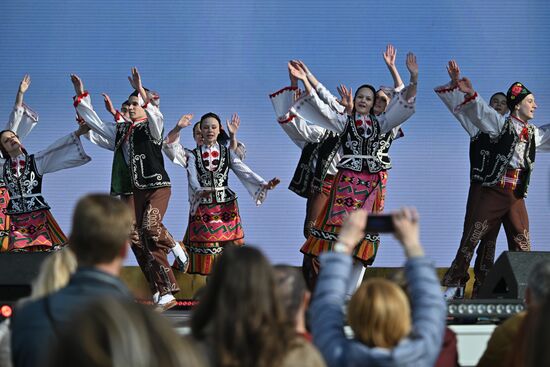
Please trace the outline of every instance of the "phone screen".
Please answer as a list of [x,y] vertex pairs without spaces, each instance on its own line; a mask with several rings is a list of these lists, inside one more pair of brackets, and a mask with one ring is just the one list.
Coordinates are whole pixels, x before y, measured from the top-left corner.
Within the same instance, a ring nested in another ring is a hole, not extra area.
[[395,228],[394,228],[392,216],[388,214],[379,215],[373,214],[374,215],[369,215],[365,232],[370,233],[390,233],[394,232]]

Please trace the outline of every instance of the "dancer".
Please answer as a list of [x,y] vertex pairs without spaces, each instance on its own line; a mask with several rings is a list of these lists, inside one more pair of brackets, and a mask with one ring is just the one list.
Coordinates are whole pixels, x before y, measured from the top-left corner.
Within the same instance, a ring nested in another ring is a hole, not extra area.
[[45,174],[68,168],[77,167],[91,161],[90,157],[86,155],[79,137],[86,132],[88,128],[80,126],[78,130],[56,141],[44,150],[34,154],[28,154],[16,133],[10,130],[3,130],[0,134],[0,148],[3,157],[8,157],[3,164],[2,173],[10,198],[6,211],[11,221],[9,232],[8,251],[14,251],[27,252],[56,250],[67,243],[67,238],[50,212],[50,207],[42,195],[42,179]]
[[[165,152],[173,162],[187,168],[188,175],[190,208],[189,223],[184,242],[190,257],[190,264],[188,273],[195,274],[209,275],[215,261],[222,253],[225,246],[232,245],[240,246],[244,244],[244,235],[237,202],[237,195],[228,187],[228,174],[230,168],[247,189],[258,206],[265,200],[268,190],[275,188],[280,181],[277,177],[267,182],[252,171],[234,154],[224,144],[220,143],[221,119],[215,114],[210,112],[201,117],[200,122],[203,144],[191,151],[186,151],[179,142],[180,129],[189,126],[193,115],[188,115],[178,121],[178,126],[172,130],[166,141]],[[229,131],[234,125],[239,123],[239,118],[236,113],[232,118],[231,122],[227,122]]]
[[455,61],[450,61],[448,68],[452,86],[447,92],[440,89],[438,94],[464,127],[472,125],[479,130],[475,140],[475,149],[471,150],[471,183],[462,239],[456,256],[441,283],[448,287],[445,293],[446,298],[453,298],[459,287],[464,287],[468,277],[468,268],[476,245],[502,223],[505,227],[509,251],[530,251],[530,242],[528,216],[524,200],[535,158],[536,150],[550,150],[550,125],[537,127],[529,123],[537,107],[533,94],[521,83],[517,82],[511,85],[506,95],[506,102],[511,114],[505,117],[485,102],[474,90],[468,77],[459,79],[459,67]]
[[[178,292],[179,288],[174,275],[168,263],[167,252],[172,251],[185,269],[188,258],[183,248],[175,241],[162,222],[171,193],[169,177],[164,168],[162,149],[163,116],[151,95],[143,88],[140,73],[133,67],[130,83],[135,90],[128,98],[130,123],[124,119],[118,123],[106,123],[98,119],[83,88],[76,79],[77,96],[74,103],[78,113],[95,132],[113,143],[115,154],[113,164],[113,186],[115,192],[124,193],[131,189],[133,195],[137,230],[144,248],[151,255],[146,258],[143,269],[148,269],[154,287],[150,285],[151,290],[159,292],[157,304],[161,310],[166,310],[176,305],[174,294]],[[131,182],[131,187],[124,187]]]
[[[472,298],[476,297],[481,286],[494,263],[496,247],[496,243],[500,228],[500,224],[489,231],[481,238],[477,247],[474,268],[475,279],[472,294]],[[464,100],[464,93],[459,90],[457,83],[460,78],[460,71],[456,62],[450,62],[448,69],[451,81],[445,85],[438,87],[434,89],[436,93],[448,107],[462,103]],[[451,110],[451,112],[459,121],[470,137],[470,170],[471,172],[476,162],[477,157],[481,155],[482,146],[480,145],[482,132],[461,114]],[[506,95],[502,92],[497,92],[490,97],[489,106],[496,110],[500,115],[505,116],[509,111],[506,102]],[[457,288],[452,288],[446,296],[446,298],[463,298],[465,285]],[[469,192],[467,202],[466,217],[469,217],[470,207],[474,205],[473,201],[474,197],[472,193],[473,190],[471,186]],[[465,277],[460,283],[464,285],[468,283],[469,275],[467,272]]]
[[[341,139],[342,158],[338,165],[339,169],[332,188],[328,202],[312,229],[309,237],[301,249],[304,254],[316,257],[322,252],[331,250],[336,240],[345,214],[362,207],[372,213],[377,196],[376,191],[382,189],[383,172],[391,167],[391,163],[381,153],[385,150],[380,140],[384,135],[408,119],[414,112],[414,104],[418,74],[417,58],[410,53],[407,57],[407,66],[411,75],[410,84],[393,98],[385,113],[378,117],[374,116],[372,111],[375,101],[375,89],[369,85],[359,87],[353,99],[351,91],[344,86],[339,87],[339,91],[342,96],[342,103],[346,109],[345,114],[339,113],[326,104],[322,102],[308,80],[307,71],[300,67],[292,66],[292,73],[305,84],[307,95],[296,102],[290,112],[337,133]],[[356,262],[349,290],[350,294],[354,291],[363,271],[363,265],[367,265],[376,252],[378,241],[367,233],[365,238],[356,248],[354,252]],[[318,269],[313,269],[309,284],[314,284]]]
[[[16,133],[22,141],[36,125],[38,121],[38,115],[27,106],[23,101],[25,92],[27,91],[31,83],[31,79],[29,75],[25,75],[19,85],[13,110],[10,115],[5,130],[10,130]],[[8,251],[9,245],[9,239],[10,217],[4,212],[7,208],[9,200],[9,193],[0,175],[0,253]],[[1,165],[4,160],[0,160]]]

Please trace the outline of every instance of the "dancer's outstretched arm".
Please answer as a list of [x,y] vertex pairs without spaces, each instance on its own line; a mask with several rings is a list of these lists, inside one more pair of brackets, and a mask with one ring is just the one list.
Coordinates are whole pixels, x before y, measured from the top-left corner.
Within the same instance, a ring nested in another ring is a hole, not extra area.
[[396,50],[394,46],[390,44],[388,44],[384,53],[383,54],[383,58],[390,73],[394,82],[394,89],[398,89],[404,85],[397,68],[395,64],[396,56]]
[[131,71],[132,76],[128,78],[132,87],[138,92],[140,96],[143,101],[143,107],[148,117],[149,127],[154,138],[160,140],[162,139],[164,124],[164,118],[158,107],[155,103],[149,103],[151,102],[149,94],[144,89],[141,76],[137,68],[133,67]]
[[192,114],[184,114],[178,121],[176,125],[169,133],[164,141],[163,147],[163,151],[166,155],[172,162],[185,168],[187,167],[188,163],[188,156],[184,148],[180,142],[180,130],[189,126],[194,115]]
[[21,81],[19,85],[14,106],[5,129],[14,131],[18,135],[20,140],[23,140],[32,130],[38,122],[38,115],[23,103],[24,95],[28,89],[31,83],[31,78],[27,73]]

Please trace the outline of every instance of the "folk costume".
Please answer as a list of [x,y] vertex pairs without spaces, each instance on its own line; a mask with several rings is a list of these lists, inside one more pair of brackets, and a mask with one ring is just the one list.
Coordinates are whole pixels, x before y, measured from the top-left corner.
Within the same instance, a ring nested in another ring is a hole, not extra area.
[[267,194],[266,181],[245,165],[237,155],[223,144],[215,143],[211,146],[202,145],[192,150],[185,150],[177,137],[172,143],[165,143],[164,153],[175,163],[187,169],[190,207],[189,223],[184,240],[190,259],[188,273],[195,274],[209,275],[216,260],[223,252],[224,247],[230,245],[242,246],[244,242],[244,235],[237,200],[237,195],[228,187],[228,174],[231,169],[246,188],[257,205],[263,203]]
[[33,154],[24,153],[16,157],[6,159],[2,163],[2,172],[4,181],[10,197],[6,212],[10,217],[11,222],[9,232],[8,251],[20,251],[25,252],[54,250],[67,243],[67,238],[50,212],[50,207],[42,195],[42,179],[45,174],[55,172],[63,169],[77,167],[89,162],[91,158],[86,154],[79,138],[74,132],[64,137],[59,139],[43,151]]
[[298,116],[288,113],[295,99],[294,97],[298,87],[286,87],[270,95],[271,100],[279,124],[292,141],[300,148],[302,152],[288,189],[300,196],[307,199],[307,207],[304,225],[304,235],[307,239],[310,229],[319,213],[325,205],[337,170],[336,165],[340,159],[339,153],[340,139],[337,134],[321,127],[309,124]]
[[[526,195],[537,150],[546,151],[550,150],[550,125],[539,127],[511,115],[504,117],[486,103],[477,93],[469,97],[457,89],[448,85],[435,89],[438,95],[453,114],[469,133],[472,138],[470,178],[471,182],[462,238],[455,258],[443,279],[442,284],[449,287],[464,287],[468,279],[468,268],[476,246],[489,232],[503,224],[506,230],[509,251],[530,251],[530,242],[528,217],[524,199]],[[530,92],[520,83],[514,83],[507,93],[507,103],[511,112]],[[485,273],[476,273],[483,281]]]
[[[340,231],[343,219],[349,212],[361,208],[365,209],[372,213],[381,210],[383,206],[387,176],[386,171],[392,167],[388,151],[394,136],[393,132],[414,113],[415,97],[407,102],[404,97],[406,89],[394,95],[385,113],[378,116],[371,115],[363,116],[356,114],[352,116],[336,111],[329,105],[323,102],[315,90],[295,103],[290,112],[310,122],[337,133],[340,138],[340,148],[341,159],[337,166],[338,170],[330,194],[328,202],[312,228],[309,237],[301,248],[303,254],[315,258],[322,252],[331,251]],[[367,234],[354,250],[353,255],[360,265],[367,265],[372,263],[379,244],[379,234]],[[309,284],[314,284],[318,270],[313,262],[313,268],[310,272],[312,279],[308,279]],[[355,266],[354,281],[360,279],[364,266]],[[354,290],[356,285],[351,286]]]
[[[19,138],[21,142],[38,123],[38,115],[31,109],[27,105],[23,103],[21,107],[14,106],[5,129],[10,130],[17,134]],[[9,198],[8,190],[1,176],[0,178],[0,253],[8,251],[9,247],[10,229],[10,216],[6,214]]]
[[[94,130],[90,130],[85,136],[89,141],[98,146],[113,152],[114,154],[111,176],[111,185],[110,192],[112,196],[117,196],[131,208],[132,212],[135,216],[135,206],[129,167],[124,158],[120,159],[120,155],[123,155],[122,149],[117,149],[115,142],[116,138],[106,138]],[[151,293],[154,294],[158,291],[153,273],[154,265],[156,261],[152,253],[146,248],[141,240],[141,236],[132,236],[131,247],[140,268],[149,286]],[[75,107],[80,106],[80,110],[84,115],[79,114],[77,109],[77,120],[85,122],[95,121],[96,125],[105,125],[97,114],[93,108],[89,94],[86,92],[79,101],[75,96]],[[125,117],[117,110],[114,119],[116,124],[120,124],[131,123],[131,120]]]
[[162,153],[163,116],[158,107],[152,103],[148,103],[142,106],[147,114],[147,118],[137,121],[128,121],[121,117],[117,123],[107,123],[98,118],[91,105],[90,96],[87,92],[75,98],[75,106],[78,113],[95,133],[107,140],[114,150],[114,156],[112,172],[111,193],[125,195],[132,193],[134,203],[136,226],[143,249],[142,256],[138,260],[142,269],[148,278],[152,293],[159,292],[160,296],[177,293],[180,289],[168,262],[167,253],[179,246],[163,224],[162,220],[166,211],[171,193],[170,180],[164,168],[164,163]]

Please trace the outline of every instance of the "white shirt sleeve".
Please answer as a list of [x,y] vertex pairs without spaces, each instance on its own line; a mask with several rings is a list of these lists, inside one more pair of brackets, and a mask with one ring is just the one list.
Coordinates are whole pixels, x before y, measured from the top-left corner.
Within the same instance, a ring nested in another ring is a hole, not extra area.
[[23,140],[32,130],[38,122],[38,115],[33,111],[29,107],[23,103],[21,107],[14,107],[10,115],[9,120],[5,128],[14,132],[19,136],[20,140]]
[[152,135],[154,139],[161,140],[162,138],[164,126],[164,119],[163,115],[160,110],[156,105],[152,103],[148,103],[144,108],[148,118],[149,127]]
[[322,101],[314,90],[311,90],[311,93],[299,99],[291,108],[290,112],[312,124],[319,126],[332,131],[338,134],[342,133],[345,129],[348,118],[347,114],[340,113],[336,111],[327,104]]
[[455,110],[459,105],[463,103],[466,98],[465,93],[461,92],[458,87],[451,87],[450,81],[448,84],[441,86],[435,88],[434,90],[438,96],[453,115],[459,122],[469,135],[471,138],[478,134],[479,130],[463,113],[459,113]]
[[86,92],[82,95],[76,97],[74,104],[78,114],[85,122],[90,128],[110,143],[114,148],[116,139],[116,127],[115,123],[107,123],[102,121],[94,110],[88,92]]
[[85,137],[92,143],[102,148],[112,151],[114,151],[115,146],[114,141],[104,138],[103,136],[92,130],[89,131],[89,132],[83,135]]
[[235,150],[233,152],[238,156],[240,160],[245,160],[246,156],[246,145],[243,143],[239,141],[237,141],[237,146]]
[[230,154],[231,157],[230,162],[230,168],[235,174],[248,191],[254,200],[257,205],[261,205],[265,199],[267,194],[267,189],[263,186],[268,183],[260,176],[255,173],[234,154]]
[[322,101],[328,105],[335,111],[342,114],[345,113],[345,107],[340,104],[337,99],[323,84],[319,82],[316,88],[316,91],[319,97]]
[[162,149],[166,156],[175,164],[185,168],[187,167],[188,161],[187,154],[184,148],[180,142],[179,135],[177,139],[170,143],[165,140],[163,144]]
[[47,148],[35,154],[35,160],[38,172],[41,175],[48,173],[55,172],[63,169],[77,167],[89,162],[91,159],[85,152],[80,140],[74,132],[57,140]]
[[462,114],[481,131],[490,135],[491,138],[495,138],[499,136],[506,122],[506,118],[500,114],[486,103],[483,98],[476,93],[472,98],[467,98],[459,105],[455,109],[456,112]]
[[538,127],[535,127],[535,142],[537,150],[544,152],[550,152],[550,124],[549,124]]
[[413,115],[415,111],[415,107],[416,97],[414,97],[409,100],[405,100],[405,95],[408,88],[405,88],[394,96],[391,100],[385,112],[377,116],[381,131],[381,133],[386,133],[401,125]]

